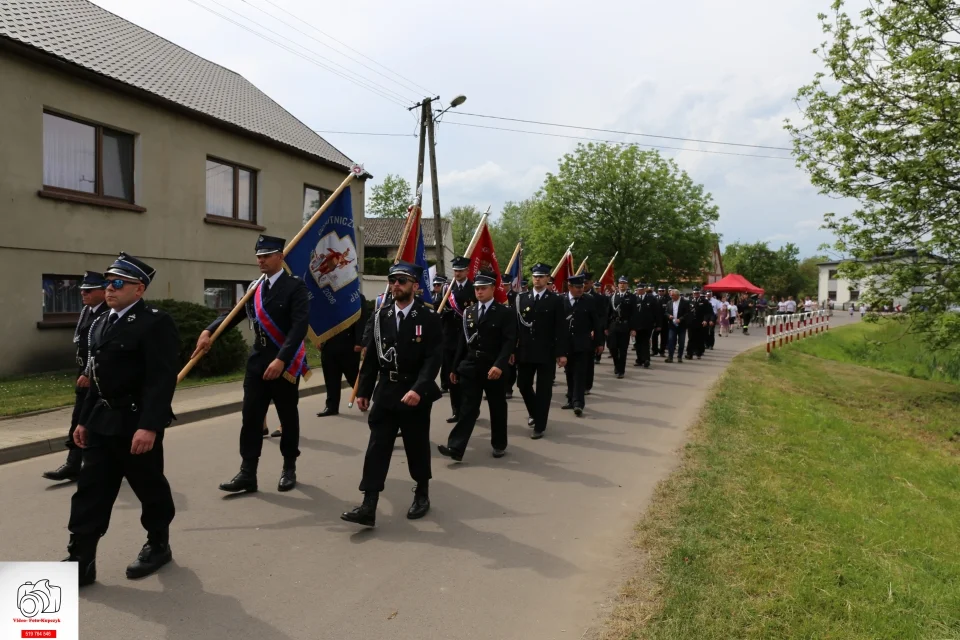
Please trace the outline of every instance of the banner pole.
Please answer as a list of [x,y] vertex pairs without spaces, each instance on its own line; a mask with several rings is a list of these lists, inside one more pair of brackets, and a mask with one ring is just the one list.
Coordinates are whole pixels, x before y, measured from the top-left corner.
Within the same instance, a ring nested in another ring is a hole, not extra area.
[[[465,257],[471,255],[478,241],[482,229],[486,224],[488,213],[484,213],[481,218],[473,237],[467,249],[463,254]],[[436,310],[436,314],[442,312],[446,305],[449,296],[444,296],[444,297],[440,304]]]

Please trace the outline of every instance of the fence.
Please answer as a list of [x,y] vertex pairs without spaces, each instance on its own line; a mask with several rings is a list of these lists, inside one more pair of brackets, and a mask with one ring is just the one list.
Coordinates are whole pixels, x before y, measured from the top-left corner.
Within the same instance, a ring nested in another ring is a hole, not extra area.
[[825,332],[830,329],[830,313],[826,310],[819,311],[772,315],[766,318],[766,351],[768,355],[775,349],[797,340],[815,336]]

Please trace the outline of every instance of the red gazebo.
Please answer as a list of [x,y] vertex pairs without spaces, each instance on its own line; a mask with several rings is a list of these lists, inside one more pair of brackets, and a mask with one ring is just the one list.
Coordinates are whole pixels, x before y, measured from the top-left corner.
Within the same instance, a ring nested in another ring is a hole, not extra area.
[[702,289],[718,293],[739,293],[764,294],[764,289],[758,287],[749,282],[746,278],[738,274],[729,274],[718,281],[714,283],[705,285]]

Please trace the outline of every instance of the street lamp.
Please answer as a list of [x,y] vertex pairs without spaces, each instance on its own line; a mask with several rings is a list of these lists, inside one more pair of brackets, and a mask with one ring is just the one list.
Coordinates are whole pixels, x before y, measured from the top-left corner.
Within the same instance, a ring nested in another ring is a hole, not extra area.
[[448,107],[437,113],[436,118],[438,118],[444,114],[447,111],[453,108],[455,108],[463,104],[467,99],[466,95],[460,94],[452,99]]

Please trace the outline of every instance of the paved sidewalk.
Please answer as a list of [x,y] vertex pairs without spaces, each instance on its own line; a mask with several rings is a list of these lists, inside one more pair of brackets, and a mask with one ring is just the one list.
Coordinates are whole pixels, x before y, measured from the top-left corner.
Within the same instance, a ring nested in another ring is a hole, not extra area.
[[[0,464],[66,450],[63,443],[71,421],[72,407],[28,416],[0,420]],[[243,392],[241,382],[235,382],[186,388],[177,391],[174,398],[173,409],[177,417],[172,426],[179,426],[236,412],[241,409]],[[301,381],[301,398],[326,392],[322,372],[316,371],[309,381]],[[267,423],[274,429],[277,423],[276,414],[271,410]]]

